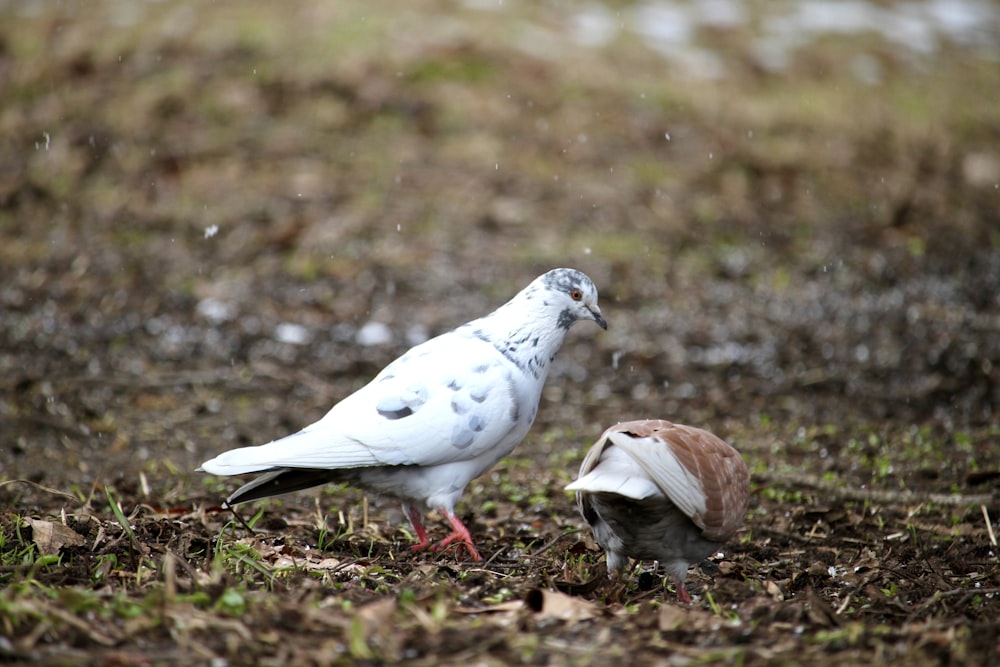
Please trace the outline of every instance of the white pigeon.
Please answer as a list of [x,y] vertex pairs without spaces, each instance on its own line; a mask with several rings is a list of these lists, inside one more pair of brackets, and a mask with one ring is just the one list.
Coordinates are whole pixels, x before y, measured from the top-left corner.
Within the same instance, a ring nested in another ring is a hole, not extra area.
[[415,550],[430,544],[417,504],[440,510],[454,531],[437,545],[441,548],[456,541],[476,560],[481,560],[467,528],[455,514],[454,506],[468,483],[495,465],[523,440],[534,420],[549,367],[574,321],[591,319],[606,330],[607,324],[599,308],[597,290],[589,277],[575,269],[561,268],[544,273],[496,311],[415,346],[381,371],[371,382],[335,405],[322,419],[296,433],[264,445],[232,449],[204,463],[199,470],[218,475],[267,473],[238,489],[225,502],[230,505],[308,488],[331,482],[344,482],[400,500],[418,538]]
[[565,488],[576,492],[580,512],[592,528],[596,541],[606,552],[609,573],[614,577],[630,559],[659,561],[672,576],[679,601],[691,602],[684,583],[689,565],[701,561],[715,551],[743,525],[749,500],[749,472],[740,454],[721,439],[705,430],[661,420],[641,420],[618,424],[606,430],[588,452],[581,466],[578,479]]

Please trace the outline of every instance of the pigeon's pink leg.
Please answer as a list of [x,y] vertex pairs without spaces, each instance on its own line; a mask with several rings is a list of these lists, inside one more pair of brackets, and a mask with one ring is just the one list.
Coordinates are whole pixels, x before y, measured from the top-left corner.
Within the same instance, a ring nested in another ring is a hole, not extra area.
[[692,599],[689,594],[685,586],[684,582],[675,579],[674,581],[677,593],[677,599],[681,602],[687,603],[691,603]]
[[424,549],[430,545],[430,541],[419,511],[408,504],[405,508],[407,515],[416,534],[418,541],[417,543],[410,548],[415,551]]
[[447,511],[443,508],[439,508],[439,511],[446,516],[453,529],[452,533],[441,541],[437,546],[438,549],[442,549],[453,542],[459,542],[459,547],[465,549],[474,562],[483,560],[474,546],[469,530],[455,514]]

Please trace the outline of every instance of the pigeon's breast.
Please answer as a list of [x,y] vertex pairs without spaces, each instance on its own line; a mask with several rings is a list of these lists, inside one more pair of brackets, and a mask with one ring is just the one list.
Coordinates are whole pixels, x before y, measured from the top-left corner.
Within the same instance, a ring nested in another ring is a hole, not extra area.
[[538,399],[532,395],[530,384],[525,382],[522,373],[505,359],[496,358],[491,361],[476,364],[464,372],[449,378],[445,386],[449,393],[447,400],[452,424],[450,442],[453,447],[475,456],[494,446],[500,458],[506,455],[526,433],[531,424]]

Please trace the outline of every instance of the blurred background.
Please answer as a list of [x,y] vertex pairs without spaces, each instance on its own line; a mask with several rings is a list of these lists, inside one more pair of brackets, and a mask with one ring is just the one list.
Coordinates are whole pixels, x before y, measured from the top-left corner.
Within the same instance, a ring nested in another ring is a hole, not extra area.
[[[1000,436],[1000,4],[983,0],[412,1],[58,2],[0,0],[0,608],[0,655],[35,663],[150,664],[552,664],[847,664],[982,665],[997,659]],[[260,533],[239,531],[218,504],[239,482],[193,472],[202,461],[226,449],[269,441],[310,424],[408,347],[496,308],[538,275],[556,266],[574,266],[594,278],[610,329],[576,325],[552,368],[535,426],[513,455],[470,484],[457,510],[488,560],[479,567],[446,553],[413,553],[397,506],[343,487],[295,494],[247,508]],[[612,423],[659,417],[710,429],[736,446],[751,467],[753,496],[745,530],[687,579],[698,602],[678,607],[648,565],[632,572],[616,595],[603,588],[603,559],[566,492],[587,447]],[[557,586],[592,581],[560,599]]]
[[191,494],[189,472],[210,453],[283,435],[314,420],[409,346],[491,310],[549,267],[579,267],[595,279],[611,329],[575,327],[549,381],[539,420],[522,449],[529,458],[562,449],[570,461],[610,423],[656,416],[711,428],[751,455],[756,471],[807,470],[853,484],[940,490],[965,488],[969,474],[998,467],[1000,359],[1000,5],[983,1],[596,2],[480,0],[373,3],[3,2],[0,29],[0,407],[3,475],[80,490],[147,470],[160,494]]

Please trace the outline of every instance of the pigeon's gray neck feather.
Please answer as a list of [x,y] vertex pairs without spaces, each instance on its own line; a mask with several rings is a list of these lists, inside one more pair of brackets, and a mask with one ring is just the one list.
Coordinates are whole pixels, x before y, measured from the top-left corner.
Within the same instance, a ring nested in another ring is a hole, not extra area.
[[493,345],[501,354],[524,372],[537,379],[544,379],[547,374],[548,366],[562,345],[567,329],[558,324],[558,312],[554,316],[545,308],[539,308],[539,303],[514,299],[487,316],[469,323],[459,329],[467,329],[470,334]]

